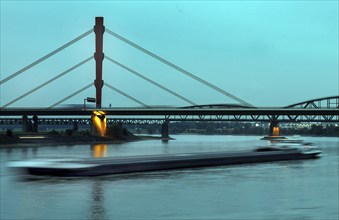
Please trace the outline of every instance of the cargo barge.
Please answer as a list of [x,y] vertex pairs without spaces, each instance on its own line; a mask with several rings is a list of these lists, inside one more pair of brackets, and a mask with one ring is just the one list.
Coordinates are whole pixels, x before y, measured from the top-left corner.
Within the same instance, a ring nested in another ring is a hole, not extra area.
[[8,164],[9,167],[17,169],[31,175],[41,175],[70,177],[97,176],[103,175],[153,171],[189,168],[229,165],[252,163],[310,159],[318,158],[321,153],[320,149],[304,145],[299,145],[303,147],[290,147],[286,146],[272,147],[264,147],[258,148],[252,151],[234,152],[210,152],[192,153],[170,154],[156,155],[134,156],[109,157],[103,158],[71,159],[36,159],[12,162]]

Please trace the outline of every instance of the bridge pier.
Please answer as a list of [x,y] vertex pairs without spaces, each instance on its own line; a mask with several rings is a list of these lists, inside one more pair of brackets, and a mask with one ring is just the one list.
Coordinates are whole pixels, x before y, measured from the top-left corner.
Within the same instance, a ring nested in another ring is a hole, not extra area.
[[167,120],[163,122],[162,127],[161,133],[163,141],[164,140],[168,140],[169,138],[169,123]]
[[28,116],[27,115],[23,115],[22,118],[22,132],[28,132],[29,130],[29,125]]
[[78,130],[78,122],[74,121],[73,122],[73,129],[72,127],[73,132],[77,132]]
[[269,129],[269,136],[280,136],[280,130],[279,125],[277,120],[272,120],[274,121],[271,121]]
[[107,123],[106,122],[106,117],[104,114],[100,114],[100,113],[96,111],[92,114],[91,119],[91,134],[95,136],[99,136],[102,137],[106,136]]
[[22,132],[38,132],[38,116],[36,115],[34,115],[32,119],[33,119],[33,124],[32,122],[28,117],[27,115],[23,115],[22,118]]
[[33,117],[33,132],[38,132],[38,117],[39,116],[35,115]]

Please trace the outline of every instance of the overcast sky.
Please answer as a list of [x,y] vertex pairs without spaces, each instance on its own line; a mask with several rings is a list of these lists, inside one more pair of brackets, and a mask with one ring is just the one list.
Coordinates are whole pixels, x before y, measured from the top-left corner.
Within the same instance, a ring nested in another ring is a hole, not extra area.
[[[104,16],[104,26],[192,73],[255,106],[283,106],[311,99],[335,95],[339,95],[338,52],[338,1],[270,1],[174,2],[156,2],[64,1],[1,1],[1,80],[83,33],[94,27],[95,16]],[[178,93],[198,104],[223,103],[236,103],[236,101],[220,94],[140,52],[106,33],[104,37],[104,54]],[[53,57],[23,73],[19,76],[1,85],[0,107],[94,54],[94,34],[92,34]],[[120,68],[106,59],[103,64],[103,77],[105,82],[149,105],[187,106],[189,104]],[[29,96],[15,103],[11,107],[49,106],[92,82],[95,77],[95,62],[92,60],[87,63]],[[103,106],[138,106],[138,104],[104,86],[103,93]],[[95,97],[95,88],[91,87],[63,104],[82,104],[85,97]]]

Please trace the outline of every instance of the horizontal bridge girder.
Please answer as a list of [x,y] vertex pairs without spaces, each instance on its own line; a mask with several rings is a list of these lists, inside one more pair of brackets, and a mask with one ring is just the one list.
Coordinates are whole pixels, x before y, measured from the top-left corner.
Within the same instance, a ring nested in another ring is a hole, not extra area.
[[[175,108],[111,108],[107,109],[97,109],[103,111],[108,116],[174,116],[172,115],[181,116],[185,115],[190,116],[198,116],[202,117],[213,115],[225,116],[230,115],[238,116],[243,115],[252,116],[256,115],[285,116],[297,116],[318,116],[325,115],[330,116],[332,115],[339,116],[339,109],[332,108],[328,109],[297,109],[275,108],[229,108],[207,109],[197,109]],[[35,108],[37,109],[29,108],[22,109],[18,108],[0,109],[0,116],[20,116],[27,115],[50,116],[86,116],[91,115],[96,109],[63,109],[59,108],[57,109]]]
[[[168,115],[165,117],[146,117],[148,118],[140,117],[136,118],[128,117],[107,117],[107,124],[110,125],[115,123],[128,124],[161,124],[167,121],[170,122],[190,122],[195,121],[218,122],[271,122],[273,118],[266,115],[226,115],[221,118],[220,115],[210,115],[203,117],[199,116],[188,116],[184,118],[180,115]],[[278,116],[274,117],[274,120],[287,123],[294,122],[294,123],[309,122],[334,123],[339,123],[339,116],[337,115],[309,116],[305,116],[287,115],[285,116]],[[47,118],[39,117],[38,124],[43,125],[73,125],[73,123],[77,123],[79,125],[89,125],[91,122],[90,117],[84,118]],[[0,125],[18,125],[22,124],[22,118],[0,118]]]
[[[173,121],[214,121],[265,122],[275,120],[282,122],[339,122],[339,113],[338,109],[295,109],[273,108],[230,108],[206,109],[160,108],[112,108],[108,109],[100,109],[105,112],[107,120],[109,124],[114,121],[125,124],[154,124],[163,123],[164,120]],[[38,115],[39,119],[39,124],[63,125],[76,123],[81,124],[91,124],[89,119],[94,110],[72,109],[4,109],[0,111],[0,125],[11,124],[19,124],[22,122],[7,118],[1,118],[1,116],[17,116],[28,115],[26,116]],[[62,116],[80,116],[86,118],[62,118]],[[52,116],[59,117],[57,118],[50,118]],[[48,116],[49,118],[44,118],[44,116]]]

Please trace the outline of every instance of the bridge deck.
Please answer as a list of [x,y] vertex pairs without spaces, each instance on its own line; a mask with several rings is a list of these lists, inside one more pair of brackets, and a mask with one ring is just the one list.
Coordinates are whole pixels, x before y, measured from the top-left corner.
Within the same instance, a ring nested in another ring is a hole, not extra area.
[[180,108],[118,108],[96,109],[72,109],[68,108],[64,109],[59,108],[55,109],[37,108],[6,108],[0,110],[0,116],[18,116],[27,115],[50,116],[75,116],[73,115],[81,116],[92,115],[95,110],[103,111],[106,115],[123,116],[150,116],[183,115],[255,115],[339,115],[339,109],[337,108],[302,109],[296,108],[230,108],[200,109],[192,108],[194,109]]

